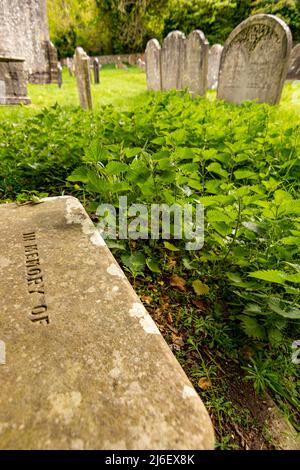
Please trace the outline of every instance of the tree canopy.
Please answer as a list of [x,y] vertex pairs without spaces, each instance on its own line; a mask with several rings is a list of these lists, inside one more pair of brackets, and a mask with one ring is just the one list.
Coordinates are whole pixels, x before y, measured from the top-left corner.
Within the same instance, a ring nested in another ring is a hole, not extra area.
[[51,38],[58,49],[60,57],[64,57],[72,55],[76,46],[80,45],[91,55],[103,54],[136,52],[144,50],[147,40],[155,36],[160,40],[173,30],[178,29],[188,33],[194,29],[201,29],[211,43],[223,43],[234,28],[242,21],[252,14],[261,13],[268,13],[277,15],[285,20],[290,27],[295,41],[300,41],[300,0],[48,0],[48,13]]

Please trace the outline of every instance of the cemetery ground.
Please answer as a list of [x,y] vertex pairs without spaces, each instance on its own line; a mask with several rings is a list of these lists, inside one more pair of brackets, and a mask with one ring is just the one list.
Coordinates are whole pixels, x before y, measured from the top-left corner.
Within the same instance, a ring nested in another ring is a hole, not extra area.
[[38,203],[44,195],[72,194],[80,199],[96,224],[96,208],[102,202],[117,205],[119,195],[127,195],[129,203],[183,203],[201,201],[205,207],[205,242],[202,250],[191,252],[184,250],[184,241],[172,240],[108,241],[108,244],[203,400],[213,419],[220,449],[270,449],[274,447],[267,420],[270,395],[295,428],[300,431],[299,365],[292,362],[292,343],[300,338],[300,271],[299,254],[300,232],[300,159],[300,84],[286,84],[281,105],[273,107],[251,103],[236,106],[216,101],[214,92],[193,101],[186,92],[146,93],[145,75],[135,67],[122,71],[105,66],[101,71],[101,85],[92,85],[94,112],[79,109],[75,79],[64,70],[64,87],[29,85],[30,106],[0,108],[0,202],[16,201],[21,204]]

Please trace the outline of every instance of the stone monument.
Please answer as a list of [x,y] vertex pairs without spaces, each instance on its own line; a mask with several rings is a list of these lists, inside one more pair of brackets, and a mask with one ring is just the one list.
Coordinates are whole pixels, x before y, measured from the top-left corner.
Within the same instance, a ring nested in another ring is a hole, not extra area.
[[287,79],[292,80],[300,80],[300,44],[297,44],[292,50],[291,56],[290,59],[289,68],[288,72]]
[[88,56],[85,52],[82,47],[77,47],[75,53],[74,59],[75,67],[75,72],[80,104],[84,109],[92,109],[92,100],[90,78],[90,61]]
[[0,105],[14,105],[22,103],[24,104],[28,104],[31,102],[27,94],[27,75],[24,71],[24,59],[20,58],[15,58],[1,57],[0,55]]
[[199,30],[195,30],[188,36],[185,42],[185,60],[182,84],[183,88],[187,87],[193,96],[206,94],[207,86],[208,55],[209,49],[209,44],[203,32]]
[[164,40],[161,52],[161,68],[162,86],[162,90],[166,90],[175,89],[179,90],[183,88],[184,78],[185,54],[185,35],[179,31],[171,31]]
[[216,44],[211,47],[209,51],[208,62],[208,89],[212,90],[216,90],[218,86],[218,78],[220,65],[221,55],[224,47],[219,44]]
[[94,80],[94,84],[99,84],[100,82],[100,67],[99,60],[98,58],[94,58],[93,61],[93,68]]
[[0,0],[0,56],[11,57],[25,57],[25,62],[24,67],[29,76],[29,81],[33,83],[46,83],[57,82],[57,58],[53,49],[54,46],[50,43],[48,25],[46,6],[46,0]]
[[218,93],[218,98],[237,104],[247,100],[256,100],[261,103],[275,104],[279,102],[287,72],[292,42],[292,36],[290,30],[284,21],[272,15],[260,14],[251,17],[240,24],[230,35],[226,42],[222,53],[219,76]]
[[147,86],[148,90],[160,91],[162,87],[161,78],[161,47],[157,39],[152,39],[148,41],[146,48],[145,55],[146,68]]
[[214,435],[212,425],[205,407],[157,328],[78,200],[71,197],[47,198],[38,204],[28,205],[0,204],[0,384],[0,449],[101,449],[105,450],[176,449],[213,449]]

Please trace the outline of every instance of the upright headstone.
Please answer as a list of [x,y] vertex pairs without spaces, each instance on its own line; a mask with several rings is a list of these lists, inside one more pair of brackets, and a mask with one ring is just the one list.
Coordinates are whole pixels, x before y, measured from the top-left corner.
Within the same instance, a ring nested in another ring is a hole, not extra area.
[[162,89],[161,76],[161,47],[157,39],[150,39],[147,44],[145,54],[146,70],[147,86],[148,90],[152,90],[159,91]]
[[92,109],[92,100],[90,80],[90,61],[88,56],[85,52],[81,47],[77,47],[75,53],[74,59],[75,63],[75,71],[79,96],[80,104],[84,109]]
[[33,83],[57,83],[57,61],[53,55],[51,55],[53,46],[50,42],[47,13],[46,0],[0,0],[0,56],[13,57],[25,57],[24,69],[29,77],[29,81]]
[[184,66],[183,81],[182,83],[183,87],[187,87],[193,96],[206,94],[207,86],[208,55],[209,49],[209,44],[203,32],[199,30],[195,30],[187,37],[185,45],[185,61]]
[[58,57],[57,50],[53,43],[49,41],[48,44],[49,67],[50,69],[50,82],[53,83],[58,83]]
[[247,100],[255,100],[271,104],[279,103],[287,73],[292,43],[292,36],[289,28],[284,21],[272,15],[259,14],[251,17],[240,24],[230,35],[226,42],[222,53],[219,76],[218,93],[218,98],[237,104]]
[[211,47],[209,51],[208,62],[208,89],[212,90],[216,90],[218,85],[218,78],[220,66],[221,57],[223,49],[224,48],[220,44],[216,44]]
[[73,58],[69,58],[68,56],[66,64],[68,69],[69,73],[70,76],[74,76],[74,63]]
[[0,449],[74,449],[130,450],[177,449],[212,449],[214,444],[213,426],[201,400],[157,328],[78,200],[71,197],[47,198],[36,205],[0,204],[0,405]]
[[99,84],[100,82],[100,69],[98,57],[93,60],[93,66],[94,82],[95,84]]
[[57,81],[58,83],[58,87],[61,88],[62,86],[63,81],[62,74],[63,68],[62,70],[62,66],[59,62],[58,65],[58,77]]
[[3,105],[28,104],[31,102],[27,94],[27,74],[24,70],[24,59],[20,58],[16,58],[0,57],[0,104]]
[[162,90],[178,89],[179,90],[183,88],[185,59],[185,35],[179,31],[174,31],[169,33],[167,37],[164,40],[161,52],[161,68],[162,86]]
[[297,44],[292,50],[291,56],[290,58],[289,69],[287,77],[287,79],[292,80],[300,80],[300,44]]

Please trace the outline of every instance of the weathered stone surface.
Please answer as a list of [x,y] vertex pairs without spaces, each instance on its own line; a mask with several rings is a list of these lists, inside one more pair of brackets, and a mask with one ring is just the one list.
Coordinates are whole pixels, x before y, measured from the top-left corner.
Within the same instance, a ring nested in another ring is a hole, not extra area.
[[246,100],[254,100],[271,104],[275,104],[279,102],[286,77],[290,54],[292,41],[291,33],[287,25],[280,19],[271,15],[259,14],[251,17],[240,24],[231,34],[226,42],[222,53],[219,77],[218,98],[238,104]]
[[211,47],[209,51],[208,64],[208,89],[215,90],[217,89],[218,85],[218,79],[221,57],[223,49],[223,46],[219,44],[216,44]]
[[150,90],[160,91],[162,89],[161,76],[161,47],[157,39],[150,39],[147,44],[145,54],[146,69],[147,85],[147,89]]
[[173,31],[164,39],[163,46],[161,50],[161,68],[162,90],[177,89],[179,90],[183,88],[185,59],[185,35],[179,31]]
[[0,105],[13,105],[22,103],[24,104],[28,104],[31,102],[27,94],[27,75],[24,71],[24,59],[20,58],[14,58],[0,57]]
[[72,58],[68,58],[67,57],[66,62],[67,60],[66,65],[68,69],[69,73],[70,76],[74,76],[74,59]]
[[48,55],[49,65],[50,83],[58,83],[59,78],[58,75],[59,71],[58,56],[57,51],[55,47],[52,42],[48,41]]
[[89,63],[90,65],[89,57],[81,47],[77,47],[74,58],[75,66],[75,71],[79,96],[80,104],[83,108],[88,109],[92,109],[92,101],[90,81],[90,68]]
[[62,65],[59,63],[57,67],[58,69],[57,75],[58,75],[57,81],[59,89],[60,87],[61,89],[63,82],[63,78],[62,71],[63,73]]
[[100,82],[100,67],[98,58],[95,58],[93,61],[93,66],[94,82],[95,84],[99,84]]
[[287,79],[294,80],[300,80],[300,44],[297,44],[292,50],[289,64],[289,68],[288,72]]
[[205,407],[162,337],[158,329],[138,298],[98,232],[78,201],[73,197],[47,198],[42,204],[19,206],[14,204],[0,205],[0,335],[1,349],[0,372],[0,449],[211,449],[214,443],[213,429]]
[[203,32],[199,30],[192,31],[187,38],[185,44],[185,60],[182,86],[188,88],[192,95],[205,95],[207,88],[208,53],[209,49],[209,44]]
[[0,56],[17,57],[21,56],[25,58],[25,70],[29,75],[29,80],[34,83],[51,83],[51,68],[49,60],[49,50],[50,44],[46,6],[46,0],[0,0]]

